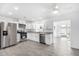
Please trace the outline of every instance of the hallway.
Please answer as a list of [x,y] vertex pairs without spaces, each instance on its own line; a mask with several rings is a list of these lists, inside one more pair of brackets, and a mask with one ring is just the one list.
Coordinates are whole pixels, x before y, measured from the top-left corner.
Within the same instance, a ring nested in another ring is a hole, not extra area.
[[70,42],[68,42],[66,38],[58,39],[57,37],[56,41],[57,40],[54,44],[50,45],[50,46],[42,44],[32,41],[26,41],[14,46],[8,48],[2,49],[0,51],[0,55],[3,56],[69,56],[73,55],[74,57],[74,55],[79,56],[79,50],[77,49],[71,49],[70,46]]

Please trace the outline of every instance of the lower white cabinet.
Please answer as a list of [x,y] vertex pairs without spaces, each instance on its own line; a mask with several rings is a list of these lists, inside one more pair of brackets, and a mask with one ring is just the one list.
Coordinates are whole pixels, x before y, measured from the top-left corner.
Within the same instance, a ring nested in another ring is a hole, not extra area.
[[20,39],[20,34],[17,34],[17,42],[21,42],[20,41],[21,37]]
[[51,45],[53,42],[53,35],[51,34],[46,34],[45,37],[45,43],[49,45]]
[[35,36],[34,41],[39,42],[39,34],[37,33],[35,33]]
[[39,34],[37,33],[27,33],[27,39],[32,40],[38,42],[39,42]]
[[[27,39],[38,42],[40,42],[40,33],[27,33]],[[44,39],[46,44],[51,45],[53,42],[53,36],[50,32],[50,34],[44,34],[45,38]]]

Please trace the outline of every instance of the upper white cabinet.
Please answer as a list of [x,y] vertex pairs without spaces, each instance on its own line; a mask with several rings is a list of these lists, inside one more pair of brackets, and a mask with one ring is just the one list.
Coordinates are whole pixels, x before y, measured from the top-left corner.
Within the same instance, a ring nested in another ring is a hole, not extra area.
[[37,23],[36,23],[34,24],[34,28],[37,32],[41,31],[42,33],[44,26],[44,24],[39,23],[41,24]]
[[45,32],[43,31],[47,32],[51,31],[52,33],[53,29],[53,21],[49,20],[50,21],[44,20],[42,21],[38,21],[33,23],[33,28],[38,32]]
[[26,29],[33,29],[33,27],[32,23],[26,23]]
[[45,21],[39,21],[41,22],[38,21],[33,23],[33,27],[35,30],[35,31],[39,32],[43,32],[45,23]]

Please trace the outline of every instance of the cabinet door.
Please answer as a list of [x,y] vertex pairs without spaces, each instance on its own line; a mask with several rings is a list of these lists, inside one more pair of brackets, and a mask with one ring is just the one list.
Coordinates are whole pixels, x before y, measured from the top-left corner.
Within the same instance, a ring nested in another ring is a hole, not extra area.
[[20,42],[21,38],[20,39],[20,34],[17,34],[17,42]]
[[53,38],[52,34],[46,34],[45,39],[46,44],[51,45],[53,43],[53,39],[52,36]]
[[40,34],[36,33],[34,34],[34,38],[35,36],[34,41],[39,42],[39,35]]
[[27,39],[34,41],[39,42],[39,34],[37,33],[27,33]]
[[30,33],[27,33],[27,39],[30,39],[31,35]]
[[34,39],[34,34],[32,33],[27,33],[27,39],[32,40]]

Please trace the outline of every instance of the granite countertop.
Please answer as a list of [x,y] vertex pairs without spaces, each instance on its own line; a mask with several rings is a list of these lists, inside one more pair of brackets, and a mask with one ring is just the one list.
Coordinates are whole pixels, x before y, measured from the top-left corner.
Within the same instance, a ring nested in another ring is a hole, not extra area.
[[27,31],[27,33],[34,33],[45,34],[53,34],[53,32],[41,32],[31,31]]
[[44,34],[53,34],[53,32],[51,31],[23,31],[17,30],[18,32],[22,32],[33,33]]

